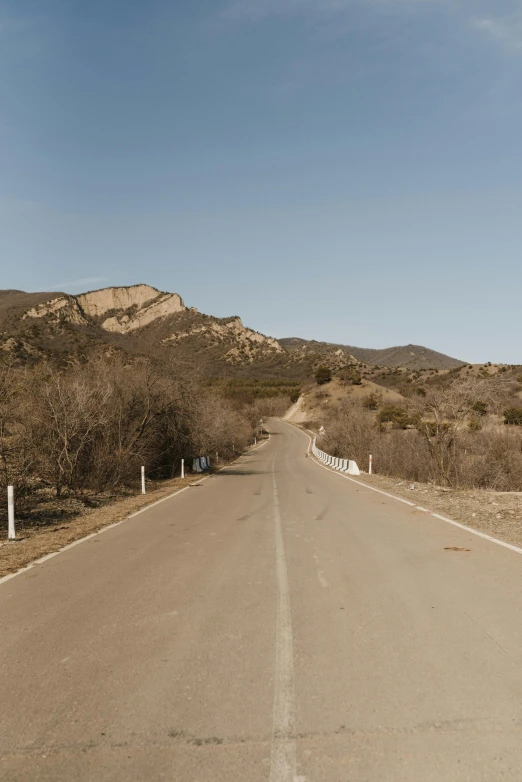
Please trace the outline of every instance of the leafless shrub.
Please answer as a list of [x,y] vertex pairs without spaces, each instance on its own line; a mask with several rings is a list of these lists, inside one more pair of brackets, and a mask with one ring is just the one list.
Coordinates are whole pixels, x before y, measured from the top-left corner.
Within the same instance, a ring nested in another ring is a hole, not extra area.
[[26,420],[27,416],[27,385],[25,373],[16,367],[13,362],[8,359],[0,363],[0,489],[5,497],[6,486],[16,484],[18,503],[27,506],[35,483],[35,455],[27,434]]
[[[404,431],[379,426],[379,415],[353,402],[345,401],[329,409],[325,423],[324,449],[335,456],[354,459],[364,468],[370,454],[374,455],[374,468],[382,473],[406,479],[456,487],[485,488],[507,491],[522,491],[522,438],[518,430],[505,430],[498,414],[506,397],[510,392],[510,381],[470,377],[452,381],[448,386],[427,389],[426,396],[409,401],[407,413],[414,424]],[[477,408],[493,411],[481,417],[481,427],[474,426]]]
[[0,360],[0,487],[15,484],[18,508],[22,499],[34,499],[42,486],[54,490],[56,496],[135,486],[139,483],[140,466],[145,464],[148,475],[154,478],[169,478],[179,467],[181,458],[187,459],[217,451],[224,456],[240,451],[251,439],[259,417],[279,412],[283,400],[258,400],[254,406],[235,404],[204,384],[194,371],[175,363],[158,363],[145,358],[127,359],[116,353],[93,355],[86,361],[73,363],[63,370],[43,364],[27,370]]

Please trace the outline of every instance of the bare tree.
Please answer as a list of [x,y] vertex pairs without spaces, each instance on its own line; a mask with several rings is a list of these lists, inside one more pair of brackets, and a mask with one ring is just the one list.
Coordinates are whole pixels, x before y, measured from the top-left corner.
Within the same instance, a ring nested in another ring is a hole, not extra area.
[[426,396],[418,400],[415,406],[420,415],[418,429],[425,440],[433,464],[435,481],[443,485],[458,485],[459,477],[459,458],[461,454],[460,441],[467,427],[474,408],[479,403],[486,405],[493,405],[503,398],[509,390],[509,383],[500,379],[466,377],[456,379],[447,387],[433,387],[427,390]]

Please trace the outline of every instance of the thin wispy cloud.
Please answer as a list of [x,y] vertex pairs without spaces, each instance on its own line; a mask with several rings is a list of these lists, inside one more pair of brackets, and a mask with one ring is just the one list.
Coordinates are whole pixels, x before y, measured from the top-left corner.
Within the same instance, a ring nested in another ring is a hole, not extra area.
[[495,17],[489,16],[477,17],[472,20],[473,26],[478,30],[483,32],[491,37],[506,49],[522,53],[522,13],[503,17]]

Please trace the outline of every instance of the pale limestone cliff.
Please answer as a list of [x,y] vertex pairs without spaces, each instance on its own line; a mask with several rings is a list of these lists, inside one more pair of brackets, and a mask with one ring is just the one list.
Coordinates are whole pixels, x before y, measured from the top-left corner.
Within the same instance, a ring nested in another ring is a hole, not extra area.
[[141,328],[158,319],[187,310],[179,294],[163,293],[150,286],[144,285],[136,285],[128,287],[114,287],[75,296],[65,295],[34,307],[25,314],[23,318],[39,318],[47,316],[55,320],[63,320],[76,325],[88,325],[94,319],[99,321],[109,312],[110,316],[101,322],[101,327],[111,332],[126,333]]
[[84,312],[91,317],[99,319],[111,311],[111,316],[101,323],[102,327],[108,331],[122,333],[126,333],[141,328],[158,319],[187,310],[180,296],[174,293],[163,293],[150,286],[144,285],[137,285],[128,287],[113,287],[80,295],[76,298]]
[[79,295],[76,297],[80,305],[86,314],[92,317],[100,318],[109,311],[114,310],[127,310],[134,305],[140,308],[145,304],[152,301],[162,293],[154,287],[140,284],[126,287],[110,287],[95,291]]
[[76,325],[88,325],[89,321],[85,316],[83,311],[79,305],[76,297],[65,295],[40,304],[25,313],[24,318],[39,318],[47,316],[57,321],[63,320]]
[[[124,334],[138,330],[158,320],[187,310],[180,296],[174,293],[165,293],[145,284],[126,287],[113,287],[74,296],[64,295],[35,307],[25,314],[24,318],[40,318],[46,316],[57,321],[67,321],[76,325],[93,325],[93,321],[107,331]],[[276,340],[245,327],[239,317],[223,322],[210,319],[183,332],[175,332],[163,342],[172,343],[197,334],[202,336],[214,344],[222,344],[228,348],[224,358],[231,364],[249,362],[272,353],[283,353],[284,349]],[[198,310],[190,309],[194,314]]]

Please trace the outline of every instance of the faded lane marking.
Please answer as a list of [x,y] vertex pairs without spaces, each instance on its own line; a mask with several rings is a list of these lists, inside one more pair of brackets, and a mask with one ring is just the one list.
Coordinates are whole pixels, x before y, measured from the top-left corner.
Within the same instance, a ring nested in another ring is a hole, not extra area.
[[[317,575],[320,583],[323,588],[327,588],[329,586],[328,582],[324,576],[324,574],[322,570],[317,567],[316,567]],[[317,554],[314,554],[315,565],[318,566],[319,562]]]
[[323,588],[327,588],[328,587],[328,583],[326,579],[324,577],[323,571],[319,570],[317,572],[318,578]]
[[295,708],[293,658],[293,642],[287,568],[274,463],[272,468],[273,488],[277,592],[277,608],[275,650],[276,654],[275,667],[272,742],[270,777],[270,782],[296,782]]

